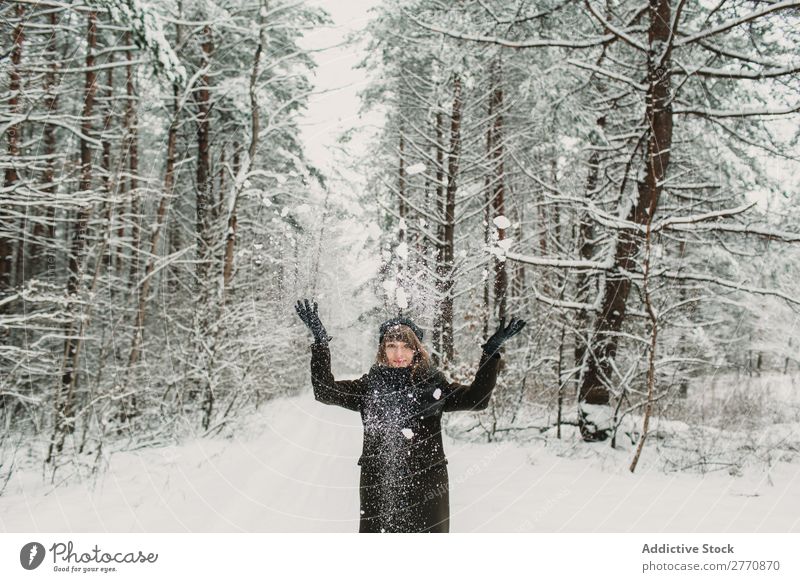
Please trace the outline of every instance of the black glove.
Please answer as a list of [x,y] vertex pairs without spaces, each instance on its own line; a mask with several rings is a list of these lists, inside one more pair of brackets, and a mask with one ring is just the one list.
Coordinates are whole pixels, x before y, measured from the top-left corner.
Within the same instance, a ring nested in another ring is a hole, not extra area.
[[488,339],[486,343],[481,346],[484,352],[491,356],[498,352],[503,342],[520,332],[526,324],[525,320],[512,318],[507,327],[505,325],[505,317],[503,317],[498,328],[492,336]]
[[320,344],[329,342],[332,338],[327,333],[317,313],[317,303],[313,301],[313,308],[309,303],[309,299],[297,302],[295,309],[303,323],[310,329],[314,337],[315,343]]

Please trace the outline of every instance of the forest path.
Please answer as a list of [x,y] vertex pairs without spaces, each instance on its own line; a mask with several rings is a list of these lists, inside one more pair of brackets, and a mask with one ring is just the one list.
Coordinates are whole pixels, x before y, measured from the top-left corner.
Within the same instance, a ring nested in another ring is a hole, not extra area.
[[[232,439],[196,440],[181,445],[116,454],[93,493],[80,484],[57,488],[43,487],[36,472],[16,471],[0,503],[0,532],[355,532],[358,528],[358,459],[362,440],[359,414],[319,403],[307,394],[269,403]],[[702,476],[626,471],[632,451],[604,448],[590,461],[574,457],[590,453],[588,445],[576,444],[572,458],[558,455],[552,443],[548,448],[538,442],[522,447],[511,443],[471,444],[445,439],[451,486],[451,531],[511,532],[534,531],[559,532],[800,532],[796,503],[800,495],[800,464],[776,463],[770,472],[771,485],[763,472],[735,478],[721,472]],[[656,453],[646,447],[644,457]]]

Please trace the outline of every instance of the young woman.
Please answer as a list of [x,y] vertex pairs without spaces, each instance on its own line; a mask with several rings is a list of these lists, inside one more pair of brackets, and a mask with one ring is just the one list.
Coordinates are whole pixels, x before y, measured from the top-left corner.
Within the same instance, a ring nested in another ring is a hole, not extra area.
[[475,378],[471,385],[448,382],[444,375],[433,367],[428,353],[422,343],[423,333],[409,318],[400,317],[389,320],[380,325],[376,361],[368,373],[355,380],[337,381],[332,376],[328,343],[330,339],[317,314],[317,304],[304,299],[295,306],[297,313],[313,334],[311,370],[314,395],[318,401],[360,412],[364,429],[363,451],[358,463],[361,467],[360,486],[360,532],[449,532],[449,484],[441,433],[441,417],[443,412],[462,410],[482,410],[486,408],[496,381],[502,343],[523,329],[526,321],[512,318],[507,327],[503,318],[498,329],[482,347],[483,352]]

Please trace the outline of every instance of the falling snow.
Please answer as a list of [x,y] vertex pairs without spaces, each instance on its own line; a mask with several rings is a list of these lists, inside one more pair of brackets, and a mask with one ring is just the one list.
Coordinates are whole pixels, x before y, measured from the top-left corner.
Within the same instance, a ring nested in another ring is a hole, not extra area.
[[499,215],[493,219],[493,224],[499,229],[507,229],[512,223],[503,215]]
[[425,171],[426,167],[424,163],[419,162],[411,165],[406,169],[406,175],[415,175],[421,173]]

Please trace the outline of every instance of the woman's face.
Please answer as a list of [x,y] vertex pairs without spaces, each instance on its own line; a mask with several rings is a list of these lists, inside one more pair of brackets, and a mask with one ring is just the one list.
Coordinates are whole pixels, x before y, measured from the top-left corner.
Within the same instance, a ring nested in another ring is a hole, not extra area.
[[387,341],[384,346],[384,348],[389,367],[399,368],[411,365],[414,354],[414,349],[405,342],[397,341]]

